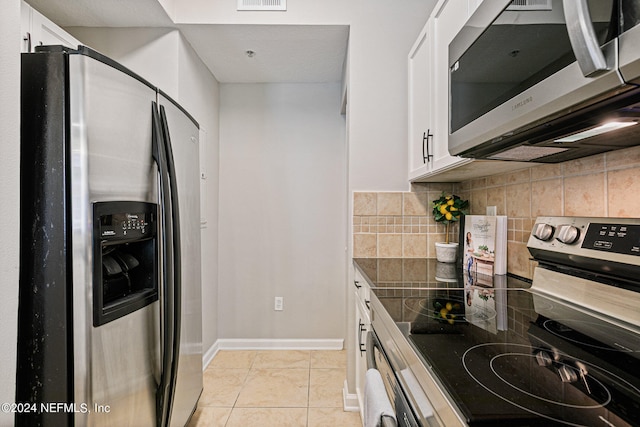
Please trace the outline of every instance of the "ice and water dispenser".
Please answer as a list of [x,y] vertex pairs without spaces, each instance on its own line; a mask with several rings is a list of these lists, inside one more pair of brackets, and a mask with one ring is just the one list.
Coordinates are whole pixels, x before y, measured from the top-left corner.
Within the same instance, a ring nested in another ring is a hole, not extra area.
[[93,273],[93,326],[99,326],[124,316],[150,304],[158,299],[158,250],[157,205],[153,203],[126,201],[98,202],[93,205],[94,232],[93,239],[94,266]]

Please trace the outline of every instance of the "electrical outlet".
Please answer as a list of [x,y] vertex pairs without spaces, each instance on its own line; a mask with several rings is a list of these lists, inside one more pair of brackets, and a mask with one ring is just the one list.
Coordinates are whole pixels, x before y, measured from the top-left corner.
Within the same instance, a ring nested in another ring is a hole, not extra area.
[[274,310],[277,311],[282,311],[283,309],[283,297],[275,297],[274,306]]

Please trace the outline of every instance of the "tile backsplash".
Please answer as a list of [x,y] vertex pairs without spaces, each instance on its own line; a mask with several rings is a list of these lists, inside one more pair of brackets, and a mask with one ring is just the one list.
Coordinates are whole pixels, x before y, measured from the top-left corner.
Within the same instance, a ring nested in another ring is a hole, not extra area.
[[[470,199],[470,214],[485,214],[487,206],[496,206],[498,215],[508,215],[508,272],[525,277],[532,278],[534,264],[530,261],[526,243],[535,218],[542,215],[563,216],[624,217],[640,217],[640,197],[636,196],[640,190],[640,147],[621,150],[558,164],[539,165],[504,174],[492,175],[455,184],[430,183],[426,184],[413,184],[411,192],[354,192],[353,240],[354,257],[371,257],[406,258],[435,257],[434,242],[444,240],[445,226],[434,222],[431,214],[432,200],[438,198],[442,191],[455,193],[464,199]],[[457,227],[452,234],[457,241]]]
[[[413,184],[411,192],[354,192],[354,214],[353,218],[354,246],[354,257],[363,258],[373,257],[392,258],[431,258],[435,257],[434,241],[445,241],[445,226],[434,221],[431,213],[433,200],[438,198],[442,192],[451,193],[454,188],[454,184]],[[451,234],[454,242],[458,240],[454,229]]]

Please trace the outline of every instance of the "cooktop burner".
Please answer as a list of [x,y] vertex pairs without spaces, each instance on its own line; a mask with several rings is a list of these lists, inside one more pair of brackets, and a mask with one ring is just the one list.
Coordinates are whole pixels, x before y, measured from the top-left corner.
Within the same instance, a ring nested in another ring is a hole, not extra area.
[[[406,333],[409,341],[436,375],[464,415],[469,425],[547,426],[554,425],[587,426],[640,426],[640,340],[634,332],[574,308],[558,300],[542,296],[523,289],[469,288],[432,287],[421,289],[419,296],[398,296],[384,288],[373,289],[378,299]],[[596,337],[589,333],[594,330],[600,331]]]
[[[462,357],[462,363],[467,373],[486,390],[502,400],[540,417],[568,425],[588,425],[600,417],[604,407],[612,402],[612,394],[607,385],[597,378],[610,378],[640,393],[638,389],[619,376],[587,361],[573,358],[569,355],[557,352],[552,356],[548,354],[549,349],[516,344],[481,344],[468,349]],[[527,373],[526,377],[514,376],[514,368]],[[488,368],[484,361],[488,358]]]

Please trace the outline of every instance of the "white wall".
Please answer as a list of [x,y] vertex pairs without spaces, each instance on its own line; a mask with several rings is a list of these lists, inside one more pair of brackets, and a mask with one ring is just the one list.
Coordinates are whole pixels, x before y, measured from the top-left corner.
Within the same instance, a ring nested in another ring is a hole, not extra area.
[[105,28],[72,27],[64,29],[83,43],[119,62],[160,88],[167,93],[174,99],[178,101],[178,81],[179,77],[177,59],[179,33],[173,29],[163,28]]
[[162,89],[185,108],[201,125],[201,171],[206,173],[206,179],[201,181],[201,217],[206,220],[202,230],[202,262],[203,348],[205,352],[213,346],[218,337],[217,314],[217,281],[218,167],[218,97],[218,83],[190,46],[182,37],[177,30],[158,28],[67,28],[67,30],[84,43],[128,67]]
[[[339,114],[340,84],[222,84],[220,92],[220,194],[219,269],[220,290],[219,313],[221,338],[250,339],[343,339],[345,334],[345,299],[344,295],[346,220],[346,154],[344,117]],[[284,311],[274,311],[274,296],[284,296]]]
[[407,55],[436,1],[403,1],[401,7],[398,3],[376,0],[371,2],[358,2],[361,6],[355,13],[350,34],[350,77],[348,91],[349,112],[349,186],[352,191],[374,190],[379,191],[405,191],[409,189],[407,140],[408,136],[408,100],[407,96],[408,84]]
[[[2,11],[0,18],[0,133],[1,154],[0,159],[0,218],[3,218],[0,251],[0,344],[0,402],[11,403],[15,401],[15,378],[17,335],[18,282],[19,260],[19,217],[20,111],[20,1],[16,0],[2,1]],[[13,425],[13,414],[0,411],[0,425]]]
[[235,1],[181,0],[179,8],[175,7],[173,19],[178,23],[245,24],[350,24],[349,53],[350,68],[349,93],[350,113],[349,128],[349,185],[352,190],[404,191],[409,188],[407,166],[408,159],[407,146],[407,54],[437,0],[405,0],[399,3],[385,0],[300,0],[287,2],[287,12],[237,12]]

